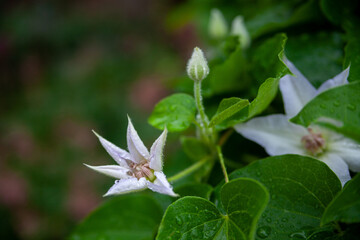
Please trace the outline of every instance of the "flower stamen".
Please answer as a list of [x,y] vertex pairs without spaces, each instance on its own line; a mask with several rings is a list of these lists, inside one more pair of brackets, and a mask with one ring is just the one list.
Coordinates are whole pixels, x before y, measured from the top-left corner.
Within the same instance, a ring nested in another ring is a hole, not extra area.
[[301,141],[304,147],[312,156],[316,156],[324,152],[326,143],[321,133],[314,133],[312,129],[310,128],[308,128],[309,135],[306,135],[301,138]]

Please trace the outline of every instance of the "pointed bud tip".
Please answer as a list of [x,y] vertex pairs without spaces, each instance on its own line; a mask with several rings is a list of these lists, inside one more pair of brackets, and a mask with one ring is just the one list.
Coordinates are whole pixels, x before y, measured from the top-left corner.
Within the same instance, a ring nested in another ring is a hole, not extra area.
[[187,73],[190,78],[195,81],[201,81],[205,78],[206,78],[209,73],[209,69],[206,58],[205,57],[203,52],[199,47],[195,47],[191,57],[188,62],[187,67]]
[[209,22],[209,36],[215,39],[220,39],[224,38],[228,34],[228,30],[227,23],[223,15],[219,9],[214,8],[214,9],[211,10]]
[[247,48],[250,46],[251,40],[250,36],[246,27],[244,23],[244,20],[242,16],[240,15],[233,20],[231,30],[231,35],[238,36],[240,41],[241,47],[242,49]]

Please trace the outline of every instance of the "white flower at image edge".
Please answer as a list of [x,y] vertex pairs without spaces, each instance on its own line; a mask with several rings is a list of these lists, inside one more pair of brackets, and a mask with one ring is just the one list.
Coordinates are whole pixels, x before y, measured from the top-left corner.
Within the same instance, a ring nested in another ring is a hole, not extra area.
[[116,180],[115,183],[104,196],[123,194],[143,190],[148,188],[155,192],[168,195],[175,197],[178,196],[173,190],[171,186],[167,180],[165,175],[162,171],[163,159],[163,150],[165,143],[167,134],[167,130],[165,129],[158,139],[153,144],[150,150],[150,153],[141,140],[131,122],[130,118],[128,118],[127,141],[129,153],[126,151],[116,146],[99,135],[95,132],[94,132],[103,146],[109,154],[119,165],[92,166],[85,164],[88,167],[96,171],[120,180]]
[[351,179],[349,169],[355,172],[360,171],[360,145],[342,135],[326,129],[311,125],[308,129],[302,126],[291,123],[289,119],[296,115],[308,102],[322,92],[334,87],[348,83],[349,68],[348,68],[333,78],[326,81],[316,90],[312,85],[299,71],[290,61],[285,58],[284,62],[290,70],[296,76],[287,75],[280,79],[280,89],[282,94],[286,115],[282,114],[278,114],[255,118],[245,123],[236,125],[235,130],[247,138],[261,145],[270,156],[276,155],[291,154],[306,155],[320,160],[327,164],[338,177],[343,185]]

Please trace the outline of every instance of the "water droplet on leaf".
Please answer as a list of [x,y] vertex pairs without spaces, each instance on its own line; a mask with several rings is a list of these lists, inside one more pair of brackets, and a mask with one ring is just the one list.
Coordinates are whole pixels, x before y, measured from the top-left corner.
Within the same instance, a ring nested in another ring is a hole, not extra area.
[[259,227],[256,232],[257,236],[263,239],[267,238],[271,233],[271,228],[268,226],[261,226],[263,227]]
[[183,222],[181,218],[178,216],[176,218],[176,223],[181,226]]
[[356,110],[356,106],[352,104],[348,104],[347,106],[347,110],[348,109],[352,111]]

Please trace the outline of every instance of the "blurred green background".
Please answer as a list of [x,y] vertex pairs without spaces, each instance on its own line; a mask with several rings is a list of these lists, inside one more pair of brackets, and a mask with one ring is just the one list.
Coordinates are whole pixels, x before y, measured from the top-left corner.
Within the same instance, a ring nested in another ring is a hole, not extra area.
[[[102,196],[114,181],[86,168],[81,163],[96,165],[113,164],[112,160],[102,148],[92,133],[92,129],[122,148],[126,148],[127,113],[131,118],[146,146],[150,146],[160,132],[148,124],[147,119],[156,103],[175,89],[191,93],[192,83],[185,75],[186,62],[195,46],[203,47],[210,56],[216,45],[207,37],[207,27],[210,11],[214,6],[222,10],[228,23],[239,14],[243,15],[253,41],[247,53],[250,57],[256,48],[266,39],[279,32],[285,32],[289,38],[286,47],[286,54],[316,87],[342,70],[344,61],[346,38],[341,26],[329,22],[320,9],[320,2],[332,2],[313,0],[235,0],[231,1],[209,0],[161,0],[157,1],[141,0],[93,0],[55,1],[1,1],[0,6],[0,216],[0,239],[64,239],[89,212],[106,200]],[[252,99],[256,96],[258,86],[269,76],[266,72],[256,72],[256,65],[253,76],[246,76],[251,84],[236,82],[241,88],[215,92],[205,103],[209,112],[215,112],[219,101],[224,97],[236,96]],[[239,162],[234,163],[236,168],[266,155],[262,148],[233,133],[228,145],[224,146],[225,156]],[[170,176],[189,165],[192,161],[180,151],[179,134],[170,134],[166,148],[166,158],[165,173]],[[282,111],[281,98],[279,94],[265,114]],[[214,167],[219,174],[213,174],[209,182],[214,185],[222,178],[220,168]],[[246,148],[240,158],[238,149],[246,144]],[[186,134],[193,135],[192,128]]]
[[147,123],[147,118],[156,102],[170,93],[170,78],[182,72],[187,58],[197,41],[193,25],[185,25],[175,30],[165,26],[167,12],[176,5],[177,1],[88,0],[84,1],[10,1],[1,3],[0,60],[0,231],[1,239],[63,239],[83,217],[103,201],[102,196],[114,181],[83,167],[82,162],[94,165],[113,164],[112,160],[101,147],[91,130],[95,130],[121,147],[126,148],[127,113],[132,118],[135,126],[147,146],[161,133]]

